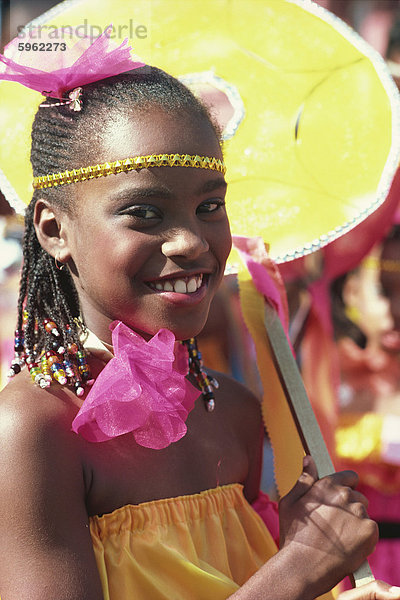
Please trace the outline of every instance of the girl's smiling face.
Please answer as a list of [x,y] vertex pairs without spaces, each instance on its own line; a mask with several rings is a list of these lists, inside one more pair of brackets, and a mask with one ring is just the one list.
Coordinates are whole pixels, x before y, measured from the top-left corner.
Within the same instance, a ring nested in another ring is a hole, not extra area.
[[[207,169],[179,167],[156,167],[96,179],[76,184],[73,216],[62,213],[62,230],[64,238],[63,256],[67,259],[79,296],[85,322],[104,342],[112,340],[108,324],[117,318],[147,337],[163,327],[170,329],[179,340],[195,336],[204,327],[211,301],[221,280],[231,245],[230,231],[224,203],[226,184],[223,174]],[[192,120],[190,114],[171,114],[158,107],[141,112],[140,117],[119,116],[105,125],[101,142],[95,144],[91,164],[140,155],[165,153],[194,154],[223,158],[213,129],[206,121]]]

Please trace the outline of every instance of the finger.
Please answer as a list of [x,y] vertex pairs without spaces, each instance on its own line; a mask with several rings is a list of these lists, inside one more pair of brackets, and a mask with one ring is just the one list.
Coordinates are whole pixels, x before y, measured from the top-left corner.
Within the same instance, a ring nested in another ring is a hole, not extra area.
[[367,498],[360,492],[356,490],[353,490],[351,496],[351,501],[363,504],[363,505],[367,510],[368,508],[369,502]]
[[362,493],[347,486],[341,486],[337,488],[340,496],[341,503],[344,505],[348,504],[350,509],[353,508],[353,505],[359,505],[363,508],[361,511],[363,515],[367,515],[368,500]]
[[303,473],[306,474],[313,479],[313,483],[319,479],[318,474],[317,468],[314,460],[311,456],[307,455],[303,457]]
[[355,489],[358,484],[359,480],[357,473],[351,470],[346,470],[344,471],[340,471],[328,476],[331,480],[333,484],[336,484],[342,486],[346,486]]
[[361,519],[369,518],[366,507],[362,503],[358,502],[351,502],[349,505],[349,511],[355,516]]
[[400,588],[381,581],[374,581],[366,585],[341,593],[337,598],[337,600],[400,600]]
[[290,492],[284,497],[286,501],[292,502],[296,502],[300,498],[306,494],[318,479],[318,473],[315,464],[314,460],[309,456],[305,456],[303,460],[303,471],[299,478],[297,482]]

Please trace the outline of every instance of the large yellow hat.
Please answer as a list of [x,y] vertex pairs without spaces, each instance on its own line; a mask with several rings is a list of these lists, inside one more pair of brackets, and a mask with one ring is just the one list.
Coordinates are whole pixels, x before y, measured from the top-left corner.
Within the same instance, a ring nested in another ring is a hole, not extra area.
[[[353,227],[383,203],[399,159],[399,137],[400,125],[398,92],[388,73],[383,60],[345,24],[314,3],[298,0],[142,0],[130,3],[120,0],[65,0],[33,23],[49,29],[67,25],[82,34],[98,34],[111,22],[118,42],[128,35],[135,53],[146,62],[154,64],[196,86],[200,82],[224,89],[234,111],[226,130],[225,155],[229,184],[228,207],[233,233],[249,236],[260,235],[270,244],[271,256],[280,262],[307,253],[326,244]],[[16,83],[0,82],[0,89],[0,185],[9,202],[20,212],[30,199],[32,174],[29,159],[29,133],[34,114],[42,99],[41,95]]]

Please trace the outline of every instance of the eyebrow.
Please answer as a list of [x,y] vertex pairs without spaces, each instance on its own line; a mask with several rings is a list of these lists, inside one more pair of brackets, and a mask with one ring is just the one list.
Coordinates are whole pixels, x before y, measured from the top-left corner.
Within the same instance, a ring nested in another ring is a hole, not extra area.
[[[110,199],[115,202],[127,199],[142,199],[160,198],[168,200],[172,199],[174,195],[167,187],[159,186],[151,186],[147,187],[130,187],[116,192],[110,195]],[[196,195],[200,195],[220,189],[226,190],[227,186],[227,183],[224,178],[219,177],[207,181],[196,190]]]
[[227,183],[223,177],[219,177],[211,180],[209,180],[202,185],[197,191],[197,195],[199,195],[217,190],[218,189],[222,189],[226,190],[227,186]]

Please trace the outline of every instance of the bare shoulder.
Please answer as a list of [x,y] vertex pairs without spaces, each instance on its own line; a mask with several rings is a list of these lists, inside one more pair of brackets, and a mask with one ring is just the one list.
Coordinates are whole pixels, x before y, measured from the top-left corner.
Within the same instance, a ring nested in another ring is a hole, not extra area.
[[44,390],[33,384],[28,373],[22,372],[10,381],[0,394],[0,437],[3,442],[2,446],[7,443],[26,441],[31,437],[39,446],[42,440],[48,448],[50,438],[59,439],[61,444],[66,436],[70,445],[73,438],[71,430],[71,423],[79,407],[71,393],[58,386]]
[[[0,477],[7,480],[8,484],[0,489],[0,493],[3,503],[12,502],[13,495],[19,488],[25,499],[46,501],[54,491],[52,485],[70,487],[70,494],[76,493],[84,497],[81,452],[81,440],[71,430],[71,423],[78,409],[68,391],[64,390],[59,385],[46,391],[33,384],[28,373],[23,372],[17,376],[0,392]],[[48,485],[41,487],[39,482],[47,482]],[[20,504],[24,504],[23,497]]]
[[[82,493],[82,479],[81,440],[71,429],[71,423],[78,409],[70,392],[57,385],[44,390],[33,384],[28,373],[22,371],[0,392],[0,475],[3,481],[6,476],[11,488],[25,488],[26,493],[41,494],[40,488],[33,489],[34,484],[47,479],[56,483],[62,474],[63,482],[67,480],[72,490],[77,488]],[[7,488],[0,492],[6,502]],[[41,490],[45,494],[51,493],[51,488]],[[9,497],[13,496],[10,490]]]
[[218,396],[218,402],[222,402],[231,413],[241,420],[243,426],[247,428],[252,425],[258,429],[261,425],[262,421],[260,400],[251,390],[241,383],[226,374],[220,373],[207,368],[207,372],[211,375],[216,378],[219,383]]
[[[27,373],[23,372],[16,376],[0,394],[0,476],[2,483],[0,487],[0,552],[3,558],[0,562],[0,582],[4,596],[11,598],[30,598],[34,600],[45,597],[96,599],[102,597],[88,527],[88,519],[85,502],[86,485],[82,459],[82,441],[71,430],[71,422],[77,410],[72,394],[58,386],[44,391],[33,384]],[[25,570],[29,563],[29,575]],[[89,583],[86,591],[85,580]]]

